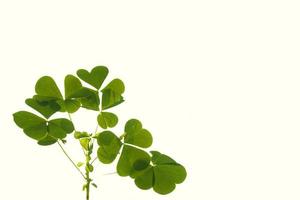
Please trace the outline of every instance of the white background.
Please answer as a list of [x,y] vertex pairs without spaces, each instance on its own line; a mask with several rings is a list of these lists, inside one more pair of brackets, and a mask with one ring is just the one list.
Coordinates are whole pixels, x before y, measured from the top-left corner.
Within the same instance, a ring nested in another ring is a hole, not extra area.
[[[300,199],[300,135],[300,83],[299,56],[300,52],[299,1],[278,0],[226,1],[217,0],[203,1],[151,0],[66,1],[0,0],[0,66],[1,70],[0,153],[0,200],[17,200],[22,199],[41,200],[66,199],[83,200],[82,179],[61,152],[57,145],[42,147],[26,136],[13,124],[12,113],[21,110],[32,110],[24,104],[24,99],[34,94],[34,85],[37,79],[44,75],[51,75],[62,87],[64,76],[81,68],[90,69],[97,65],[107,65],[110,70],[109,80],[118,77],[126,83],[125,103],[112,110],[120,116],[120,123],[114,132],[121,133],[126,120],[133,117],[140,119],[154,137],[153,148],[170,155],[187,168],[188,177],[185,183],[178,186],[175,192],[166,196],[161,196],[151,191],[138,190],[130,178],[122,178],[115,175],[102,175],[115,171],[114,166],[104,166],[98,163],[93,175],[100,188],[92,190],[92,199],[177,200],[187,199],[204,200],[251,200]],[[92,132],[96,127],[95,113],[82,110],[73,117],[79,129]],[[78,144],[74,144],[70,135],[67,149],[77,162],[82,156]]]

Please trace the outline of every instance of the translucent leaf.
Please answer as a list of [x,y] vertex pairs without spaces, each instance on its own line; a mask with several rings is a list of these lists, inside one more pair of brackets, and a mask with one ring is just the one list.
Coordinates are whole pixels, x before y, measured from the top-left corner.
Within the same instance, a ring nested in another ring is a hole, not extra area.
[[80,141],[81,146],[87,151],[89,150],[89,146],[90,138],[81,138]]
[[60,106],[54,101],[46,101],[42,102],[32,98],[27,98],[25,102],[26,104],[34,109],[43,115],[47,119],[55,113],[60,110]]
[[81,105],[79,100],[73,99],[68,99],[64,100],[58,100],[57,102],[61,108],[60,111],[63,112],[73,113],[77,111],[80,107]]
[[125,132],[126,134],[124,138],[124,142],[127,143],[135,145],[140,147],[147,148],[151,146],[153,141],[151,133],[147,130],[142,128],[142,125],[140,121],[136,119],[132,119],[128,121],[125,126]]
[[100,133],[97,139],[99,146],[97,153],[98,158],[102,163],[107,164],[108,164],[114,161],[119,152],[122,145],[122,144],[120,140],[115,134],[110,131],[105,131]]
[[104,110],[115,106],[125,101],[122,96],[125,90],[125,87],[123,83],[120,79],[114,79],[103,89],[102,90],[102,109]]
[[77,165],[77,167],[81,167],[85,164],[83,162],[79,162],[75,165]]
[[25,111],[20,111],[13,114],[13,115],[15,123],[21,128],[22,128],[25,134],[30,137],[34,139],[39,140],[43,138],[47,135],[47,125],[46,120],[40,117],[39,117],[32,113]]
[[61,139],[65,138],[67,134],[71,133],[74,131],[74,127],[72,122],[70,120],[62,118],[58,118],[60,119],[54,119],[49,121],[48,124],[48,131],[49,135],[55,138]]
[[102,112],[98,115],[97,119],[98,123],[101,128],[106,129],[109,127],[111,128],[117,125],[118,121],[118,117],[114,114],[109,112]]
[[65,98],[68,99],[72,98],[72,94],[73,95],[79,90],[82,88],[82,85],[79,79],[76,77],[72,75],[67,75],[65,78],[64,82],[65,90]]
[[49,76],[43,76],[45,77],[41,77],[37,82],[35,86],[35,90],[38,95],[45,97],[56,99],[61,99],[63,98],[61,93],[58,87],[53,79]]
[[78,139],[86,137],[89,137],[91,135],[86,132],[80,132],[76,131],[74,134],[74,136],[77,140]]
[[134,168],[134,164],[136,168],[136,162],[139,161],[144,160],[144,163],[146,160],[149,164],[150,162],[150,156],[144,151],[135,147],[127,145],[124,145],[120,158],[117,165],[117,173],[121,176],[134,176],[137,172],[141,171],[141,169],[137,170]]
[[71,98],[79,98],[77,99],[81,102],[82,106],[83,107],[87,109],[94,110],[98,111],[99,109],[100,101],[98,93],[99,92],[88,88],[83,87],[71,96],[73,97]]
[[108,69],[104,66],[97,66],[91,70],[91,72],[86,71],[88,70],[82,69],[78,70],[77,73],[78,77],[82,80],[91,85],[97,89],[99,90],[101,86],[108,74]]
[[102,88],[102,92],[106,90],[111,90],[116,93],[119,94],[120,94],[124,93],[125,89],[125,86],[123,82],[119,79],[116,79],[112,80],[103,90]]
[[110,90],[106,90],[101,93],[103,93],[102,96],[102,109],[105,110],[120,104],[125,101],[124,100],[123,98],[120,94],[113,92],[115,91]]

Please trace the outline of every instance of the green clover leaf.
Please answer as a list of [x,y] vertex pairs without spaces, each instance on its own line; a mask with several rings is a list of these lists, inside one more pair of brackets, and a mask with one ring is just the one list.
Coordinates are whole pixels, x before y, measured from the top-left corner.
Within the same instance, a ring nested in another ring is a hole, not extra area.
[[139,120],[135,119],[128,120],[125,126],[125,133],[124,142],[127,143],[135,145],[143,148],[147,148],[151,146],[153,141],[153,139],[151,133],[147,130],[142,128],[142,124]]
[[106,129],[109,127],[110,128],[112,128],[116,126],[118,122],[118,118],[117,115],[114,114],[109,112],[102,112],[98,115],[97,119],[98,123],[101,128]]
[[102,109],[105,110],[120,104],[125,101],[122,95],[124,93],[125,89],[124,83],[119,79],[114,79],[103,89],[101,90],[102,94]]
[[107,76],[109,71],[108,70],[105,66],[97,66],[91,70],[91,72],[86,71],[88,70],[82,69],[78,70],[77,73],[78,77],[82,80],[91,85],[97,89],[99,90],[102,84]]
[[151,151],[152,156],[152,160],[153,166],[150,167],[141,174],[135,178],[135,183],[139,188],[144,190],[149,189],[153,187],[154,191],[160,194],[167,194],[171,192],[175,189],[176,185],[182,183],[185,179],[187,174],[185,168],[181,165],[177,163],[170,157],[160,153],[157,151]]
[[110,131],[102,131],[98,136],[97,141],[99,145],[99,147],[97,153],[98,158],[102,163],[107,164],[111,163],[114,161],[118,154],[122,145],[122,144],[120,140],[115,134]]

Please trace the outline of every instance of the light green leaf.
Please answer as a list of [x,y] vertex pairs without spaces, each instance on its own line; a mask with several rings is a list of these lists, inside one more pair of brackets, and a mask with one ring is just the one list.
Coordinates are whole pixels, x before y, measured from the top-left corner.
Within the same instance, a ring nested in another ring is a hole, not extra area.
[[67,134],[71,133],[74,131],[74,127],[72,122],[70,120],[62,118],[58,118],[60,119],[54,119],[49,121],[48,124],[48,131],[49,135],[55,138],[61,139],[65,138]]
[[98,158],[102,163],[107,164],[108,164],[114,161],[119,152],[122,145],[122,144],[120,140],[115,134],[110,131],[104,131],[100,133],[97,139],[99,146],[97,153]]
[[76,98],[77,99],[81,102],[82,106],[83,107],[87,109],[94,110],[98,111],[99,109],[100,101],[98,91],[93,90],[85,87],[80,88],[78,91],[71,95],[72,98]]
[[34,139],[39,140],[43,138],[47,135],[47,127],[46,120],[40,117],[39,117],[32,113],[25,111],[20,111],[13,114],[13,115],[15,123],[21,128],[22,128],[25,134],[30,137]]
[[103,93],[102,96],[102,109],[105,110],[120,104],[125,101],[124,100],[123,98],[120,94],[113,92],[115,91],[110,90],[106,90],[101,93]]
[[48,101],[40,102],[35,99],[31,98],[27,98],[25,102],[26,104],[34,109],[43,115],[47,119],[55,113],[60,110],[60,106],[54,101]]
[[50,98],[55,99],[63,99],[62,95],[58,87],[53,79],[49,76],[43,76],[45,77],[41,77],[37,82],[35,86],[35,90],[37,94],[41,96]]
[[125,90],[125,86],[123,82],[119,79],[116,79],[112,80],[103,90],[102,88],[102,92],[106,90],[111,90],[116,93],[119,94],[123,94]]
[[75,165],[77,165],[77,167],[81,167],[85,164],[83,162],[79,162]]
[[104,110],[115,106],[125,101],[124,100],[122,96],[123,92],[124,94],[125,88],[124,83],[119,79],[114,79],[103,89],[101,90],[103,94],[102,95],[102,109]]
[[[120,158],[117,165],[117,173],[121,176],[129,176],[133,177],[143,169],[139,168],[137,170],[137,162],[141,162],[143,160],[144,164],[146,161],[149,165],[150,161],[150,156],[144,151],[135,147],[127,145],[124,145]],[[146,167],[145,164],[144,167]]]
[[125,126],[125,131],[124,142],[127,143],[135,145],[143,148],[147,148],[151,146],[153,141],[151,133],[147,130],[142,128],[142,125],[140,121],[136,119],[132,119],[128,121]]
[[72,99],[69,99],[65,100],[65,108],[68,113],[73,113],[77,111],[80,107],[81,106],[80,101]]
[[82,85],[79,79],[76,77],[72,75],[67,75],[65,78],[64,82],[65,88],[65,98],[68,99],[72,98],[72,94],[73,95],[79,90],[82,88]]
[[91,72],[86,71],[88,70],[82,69],[78,70],[77,73],[78,77],[82,80],[91,85],[97,89],[99,90],[101,86],[108,74],[108,69],[104,66],[97,66],[91,70]]
[[76,131],[74,134],[75,139],[80,139],[81,138],[88,137],[91,135],[86,132],[80,132]]
[[52,145],[53,144],[57,142],[57,139],[52,137],[52,136],[47,135],[46,137],[38,141],[38,144],[44,146]]
[[87,151],[88,151],[89,147],[90,138],[81,138],[80,141],[81,146]]
[[106,129],[109,127],[111,128],[117,125],[118,121],[118,117],[114,114],[109,112],[102,112],[98,115],[97,119],[98,123],[101,128]]

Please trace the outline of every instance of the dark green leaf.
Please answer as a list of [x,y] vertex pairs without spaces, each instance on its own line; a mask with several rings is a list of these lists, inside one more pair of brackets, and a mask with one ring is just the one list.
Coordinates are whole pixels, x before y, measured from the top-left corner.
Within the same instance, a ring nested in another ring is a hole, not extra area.
[[151,133],[147,130],[142,128],[142,125],[140,121],[135,119],[132,119],[128,121],[125,126],[125,132],[126,134],[124,138],[124,142],[127,143],[135,145],[140,147],[147,148],[151,146],[153,141]]
[[74,131],[74,127],[72,122],[70,120],[62,118],[58,118],[60,119],[54,119],[49,121],[48,124],[48,131],[49,135],[55,138],[61,139],[65,138],[68,133],[72,133]]
[[57,142],[57,139],[52,137],[48,135],[46,137],[38,141],[39,146],[40,145],[45,146],[51,145]]
[[120,150],[122,144],[119,138],[113,133],[109,131],[105,131],[100,133],[97,139],[99,146],[97,153],[98,158],[102,163],[107,164],[108,164],[114,161]]
[[86,170],[90,172],[93,172],[94,168],[91,164],[88,163],[86,166]]
[[151,151],[149,152],[153,155],[152,156],[151,160],[153,164],[161,165],[162,164],[177,164],[175,160],[174,160],[168,156],[157,151]]
[[142,175],[138,176],[135,180],[135,184],[141,189],[146,190],[152,188],[154,183],[153,184],[154,178],[153,171],[153,167],[151,167],[145,171]]
[[114,114],[109,112],[102,112],[98,115],[97,119],[98,123],[101,128],[106,129],[109,127],[111,128],[117,125],[118,121],[118,117]]
[[99,90],[101,86],[108,74],[108,69],[104,66],[97,66],[91,70],[91,72],[86,71],[88,70],[82,69],[78,70],[77,73],[77,74],[79,78],[87,83],[88,83],[94,87]]
[[154,168],[154,172],[155,180],[153,187],[154,191],[155,191],[160,194],[167,194],[171,192],[175,189],[176,185],[177,184],[181,183],[185,180],[186,176],[186,172],[183,166],[182,166],[178,164],[175,164],[171,165],[159,165],[152,167]]
[[58,87],[53,79],[49,76],[43,76],[45,77],[41,77],[37,82],[35,88],[36,93],[41,96],[56,99],[61,99],[63,98],[61,93]]
[[95,183],[91,183],[91,185],[95,187],[96,189],[97,187],[97,185]]
[[60,110],[60,106],[54,101],[48,101],[40,102],[35,99],[31,98],[27,99],[26,99],[25,103],[43,115],[47,119],[55,113]]
[[136,170],[134,167],[134,164],[136,168],[136,163],[139,161],[143,160],[143,162],[151,163],[150,162],[150,157],[146,152],[142,150],[132,146],[124,145],[120,158],[117,165],[117,173],[121,176],[127,176],[129,175],[133,177],[137,173],[142,170]]
[[184,167],[178,163],[168,156],[161,153],[157,151],[151,151],[152,157],[152,162],[155,166],[148,167],[148,169],[144,171],[135,178],[135,183],[139,188],[144,189],[148,189],[153,187],[154,191],[160,194],[167,194],[171,192],[175,189],[176,185],[182,183],[185,179],[187,175]]
[[66,99],[70,99],[76,92],[82,88],[82,85],[79,79],[76,77],[72,75],[67,75],[65,78],[64,84],[65,86],[65,97]]
[[47,135],[47,127],[46,120],[31,113],[26,111],[20,111],[13,114],[13,115],[15,123],[21,128],[22,128],[25,134],[30,137],[34,139],[39,140],[43,138]]

